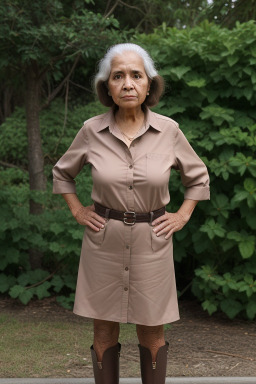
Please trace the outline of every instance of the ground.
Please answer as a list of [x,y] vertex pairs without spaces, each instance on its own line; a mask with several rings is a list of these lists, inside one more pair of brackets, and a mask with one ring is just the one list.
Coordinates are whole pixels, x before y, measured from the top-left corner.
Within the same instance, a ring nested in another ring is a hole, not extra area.
[[[170,343],[168,359],[167,376],[179,377],[184,376],[256,376],[256,323],[243,320],[229,320],[222,314],[216,314],[210,317],[196,301],[180,301],[180,310],[181,320],[171,324],[170,328],[165,330],[165,338]],[[0,298],[0,308],[1,314],[17,319],[22,323],[33,320],[42,322],[46,321],[67,322],[71,324],[92,322],[91,320],[82,318],[59,306],[53,297],[42,301],[32,301],[28,306],[24,306],[16,301],[6,298]],[[139,376],[139,354],[136,338],[122,343],[120,366],[121,370],[121,377],[129,377]],[[73,375],[77,377],[92,377],[93,374],[89,351],[86,351],[84,360],[88,360],[88,364],[73,370]]]

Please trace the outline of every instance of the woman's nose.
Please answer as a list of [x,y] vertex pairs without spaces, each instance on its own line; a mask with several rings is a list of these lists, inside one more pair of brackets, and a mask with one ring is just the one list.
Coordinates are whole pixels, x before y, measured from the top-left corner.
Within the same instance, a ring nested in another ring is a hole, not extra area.
[[133,89],[134,88],[133,85],[132,79],[128,76],[126,76],[124,80],[123,88],[127,90]]

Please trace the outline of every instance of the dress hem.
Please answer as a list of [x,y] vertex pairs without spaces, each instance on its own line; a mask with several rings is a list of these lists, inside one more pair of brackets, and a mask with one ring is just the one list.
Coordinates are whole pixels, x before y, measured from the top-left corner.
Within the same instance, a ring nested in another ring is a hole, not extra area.
[[73,313],[76,315],[81,316],[87,318],[95,319],[100,320],[111,321],[126,324],[134,324],[150,326],[155,326],[167,324],[180,320],[180,316],[179,315],[175,316],[168,320],[162,320],[155,323],[154,324],[150,323],[130,321],[124,321],[116,318],[112,318],[100,317],[95,314],[96,315],[89,314],[85,314],[77,310],[73,310]]

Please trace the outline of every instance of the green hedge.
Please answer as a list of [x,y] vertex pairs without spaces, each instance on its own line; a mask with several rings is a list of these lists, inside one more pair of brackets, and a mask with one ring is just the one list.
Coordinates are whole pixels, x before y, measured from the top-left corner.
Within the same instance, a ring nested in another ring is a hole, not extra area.
[[[220,309],[231,319],[238,315],[252,319],[256,317],[256,256],[255,251],[256,207],[256,161],[254,157],[256,145],[256,112],[255,108],[256,70],[256,27],[253,22],[238,24],[232,31],[205,23],[192,29],[179,30],[162,28],[149,35],[137,35],[134,41],[146,47],[158,63],[159,70],[166,80],[166,90],[163,98],[155,110],[178,121],[187,138],[208,167],[211,180],[211,201],[200,202],[189,223],[183,230],[175,234],[174,243],[177,281],[180,294],[192,286],[192,292],[201,301],[203,308],[211,314]],[[49,181],[47,192],[33,196],[44,204],[45,210],[41,217],[28,216],[28,174],[22,169],[1,168],[1,183],[0,201],[1,216],[0,229],[0,291],[20,300],[25,304],[33,297],[41,298],[56,293],[63,305],[70,306],[73,299],[83,228],[76,224],[61,198],[51,194],[51,167],[69,145],[84,120],[105,110],[97,103],[77,107],[69,111],[67,125],[63,128],[64,104],[58,100],[41,114],[42,137],[46,163],[45,172]],[[0,149],[2,160],[25,168],[27,164],[26,155],[26,136],[24,112],[20,108],[1,126]],[[168,208],[174,212],[182,202],[183,192],[178,173],[173,171],[170,182],[171,203]],[[28,262],[27,250],[37,244],[44,252],[44,270],[31,271]],[[90,170],[86,169],[77,179],[78,192],[84,204],[90,204]],[[35,230],[30,233],[31,224]],[[83,190],[86,183],[87,193]]]
[[[69,309],[73,302],[81,244],[84,228],[76,223],[60,195],[52,195],[52,166],[65,151],[71,143],[83,121],[96,114],[103,113],[106,109],[98,103],[93,102],[86,106],[78,106],[68,113],[66,128],[63,127],[64,115],[64,103],[60,100],[56,100],[49,109],[42,111],[40,119],[43,147],[45,158],[45,173],[48,180],[47,191],[30,193],[29,188],[27,167],[27,160],[26,125],[24,111],[19,109],[1,126],[0,141],[0,149],[3,161],[10,164],[16,164],[17,168],[10,168],[0,167],[0,208],[1,212],[0,231],[0,293],[8,294],[13,298],[19,298],[25,305],[33,298],[41,299],[57,293],[59,302]],[[90,194],[92,182],[89,167],[86,167],[77,178],[77,190],[83,204],[87,205],[91,204]],[[43,270],[31,271],[28,254],[29,248],[39,248],[44,254]],[[29,215],[29,200],[31,196],[37,201],[43,204],[44,208],[43,214],[39,216]]]
[[[202,303],[203,308],[211,314],[219,309],[232,318],[240,314],[254,320],[256,313],[256,254],[255,250],[256,208],[256,161],[255,157],[256,141],[256,26],[254,22],[239,24],[231,31],[205,22],[196,28],[183,30],[171,29],[157,30],[154,34],[137,36],[137,42],[147,48],[159,64],[159,71],[166,81],[166,92],[156,111],[177,120],[192,145],[208,167],[211,181],[211,202],[200,202],[191,222],[179,233],[175,234],[175,259],[184,267],[177,272],[186,275],[192,283],[192,292]],[[178,207],[182,198],[175,193],[180,182],[176,176],[170,185],[173,208]]]

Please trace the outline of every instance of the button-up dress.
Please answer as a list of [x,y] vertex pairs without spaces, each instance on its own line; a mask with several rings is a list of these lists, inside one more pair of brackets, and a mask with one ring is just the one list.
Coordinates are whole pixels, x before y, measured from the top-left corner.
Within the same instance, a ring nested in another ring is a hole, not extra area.
[[[174,120],[155,113],[147,109],[145,113],[146,124],[137,134],[129,148],[126,143],[124,137],[116,125],[113,110],[87,120],[78,133],[70,147],[53,168],[53,194],[76,193],[74,178],[86,164],[91,164],[93,182],[92,199],[106,207],[121,211],[150,212],[167,205],[170,199],[168,187],[171,169],[180,170],[181,181],[185,187],[184,199],[201,200],[209,200],[209,177],[206,167],[194,151]],[[85,227],[81,253],[74,307],[74,313],[86,317],[124,323],[132,323],[153,326],[172,322],[179,319],[173,256],[172,237],[166,240],[164,235],[157,237],[149,223],[136,223],[131,226],[111,218],[100,231],[96,232],[89,227]]]

